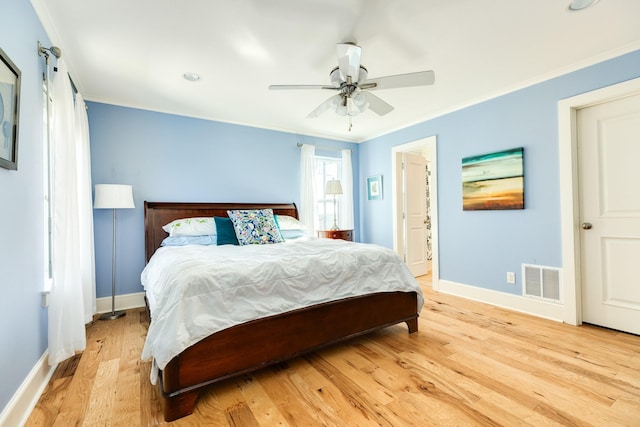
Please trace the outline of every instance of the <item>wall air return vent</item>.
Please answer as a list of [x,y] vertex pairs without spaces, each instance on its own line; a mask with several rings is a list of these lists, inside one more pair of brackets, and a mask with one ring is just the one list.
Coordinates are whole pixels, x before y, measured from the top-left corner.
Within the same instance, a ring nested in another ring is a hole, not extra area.
[[549,267],[529,264],[522,264],[523,290],[523,295],[529,297],[546,300],[552,302],[561,303],[560,268]]

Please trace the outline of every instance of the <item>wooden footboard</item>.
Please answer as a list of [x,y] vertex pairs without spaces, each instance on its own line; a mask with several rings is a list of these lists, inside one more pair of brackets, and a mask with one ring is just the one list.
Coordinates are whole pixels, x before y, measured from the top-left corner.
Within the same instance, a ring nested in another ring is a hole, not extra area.
[[410,333],[416,332],[418,328],[417,295],[413,292],[391,292],[374,294],[325,303],[246,323],[216,333],[190,347],[170,361],[161,374],[161,387],[165,402],[164,411],[165,421],[171,421],[192,413],[199,392],[202,388],[228,378],[259,369],[338,342],[398,323],[406,322]]

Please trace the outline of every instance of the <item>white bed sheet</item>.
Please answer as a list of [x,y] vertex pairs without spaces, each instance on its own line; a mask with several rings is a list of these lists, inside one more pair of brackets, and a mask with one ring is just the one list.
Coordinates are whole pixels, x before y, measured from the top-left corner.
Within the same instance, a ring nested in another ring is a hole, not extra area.
[[142,359],[154,358],[155,365],[161,370],[175,356],[193,344],[216,332],[241,323],[329,301],[376,292],[415,291],[418,295],[418,313],[423,305],[423,296],[420,287],[401,259],[392,250],[377,245],[356,243],[339,240],[315,239],[289,241],[279,244],[239,246],[200,246],[164,247],[157,250],[142,273],[141,279],[148,298],[152,319],[142,353]]

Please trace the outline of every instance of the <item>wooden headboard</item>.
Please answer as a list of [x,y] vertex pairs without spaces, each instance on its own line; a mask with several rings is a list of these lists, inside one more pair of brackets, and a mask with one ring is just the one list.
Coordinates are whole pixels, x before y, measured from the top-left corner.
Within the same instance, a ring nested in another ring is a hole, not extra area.
[[246,209],[265,209],[269,208],[273,210],[274,214],[292,216],[298,219],[298,210],[294,203],[288,204],[266,203],[194,203],[188,202],[184,203],[170,202],[150,202],[144,201],[144,207],[145,229],[145,251],[147,263],[153,254],[160,247],[162,240],[169,235],[161,228],[166,224],[177,219],[195,217],[228,217],[227,210]]

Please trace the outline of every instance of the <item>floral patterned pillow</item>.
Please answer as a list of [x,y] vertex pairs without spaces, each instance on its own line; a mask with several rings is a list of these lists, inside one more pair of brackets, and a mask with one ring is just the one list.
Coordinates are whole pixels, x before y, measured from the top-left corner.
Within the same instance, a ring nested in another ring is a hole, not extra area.
[[262,210],[237,210],[227,211],[229,217],[234,225],[234,229],[240,245],[282,243],[284,240],[275,222],[272,209],[264,209]]

